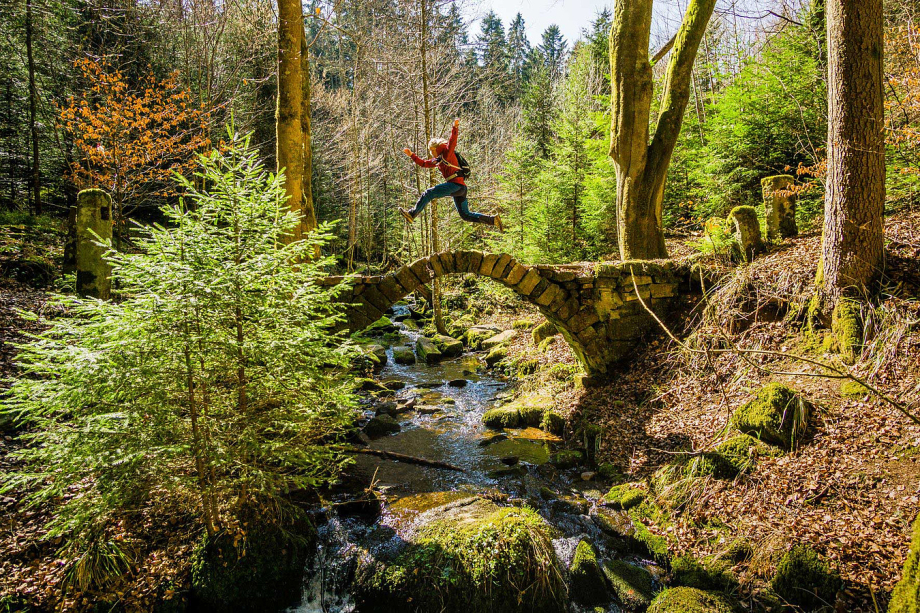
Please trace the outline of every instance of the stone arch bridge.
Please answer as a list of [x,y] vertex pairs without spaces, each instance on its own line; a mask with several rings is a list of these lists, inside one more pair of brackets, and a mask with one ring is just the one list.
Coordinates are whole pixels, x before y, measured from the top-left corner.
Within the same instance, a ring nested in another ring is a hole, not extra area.
[[[386,275],[351,277],[352,289],[340,298],[351,305],[347,312],[347,327],[352,330],[360,330],[380,318],[395,303],[434,279],[453,274],[474,274],[491,278],[515,291],[525,300],[536,305],[545,317],[555,325],[572,348],[588,375],[603,375],[612,366],[628,357],[639,341],[658,326],[641,301],[660,317],[666,316],[676,304],[681,288],[689,286],[689,270],[671,260],[650,261],[580,263],[564,265],[523,265],[509,255],[460,250],[441,252],[418,260]],[[344,282],[346,277],[328,277],[321,281],[325,286]]]

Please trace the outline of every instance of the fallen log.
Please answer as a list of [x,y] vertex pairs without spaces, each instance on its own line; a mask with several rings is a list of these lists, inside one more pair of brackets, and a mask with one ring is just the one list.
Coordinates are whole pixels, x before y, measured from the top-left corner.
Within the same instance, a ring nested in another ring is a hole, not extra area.
[[355,447],[342,445],[332,445],[331,449],[345,453],[371,455],[391,460],[409,463],[436,468],[461,472],[467,472],[463,468],[444,462],[388,451]]

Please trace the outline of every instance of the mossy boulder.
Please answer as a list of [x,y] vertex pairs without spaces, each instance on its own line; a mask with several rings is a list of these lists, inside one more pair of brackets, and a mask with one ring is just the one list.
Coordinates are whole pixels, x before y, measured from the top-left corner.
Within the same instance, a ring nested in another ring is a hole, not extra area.
[[518,331],[522,331],[531,329],[534,325],[533,321],[529,319],[521,319],[513,322],[512,328]]
[[920,609],[920,516],[913,522],[913,534],[907,558],[904,565],[901,579],[893,590],[889,606],[888,613],[917,613]]
[[647,610],[647,613],[733,613],[734,609],[729,601],[721,594],[709,592],[690,587],[674,587],[663,591],[656,597]]
[[300,598],[304,568],[312,547],[308,537],[291,537],[290,533],[276,528],[262,527],[247,533],[243,538],[234,538],[227,534],[220,534],[212,538],[206,536],[194,552],[191,560],[192,600],[196,609],[221,613],[279,611],[297,603]]
[[650,572],[643,567],[625,562],[621,560],[610,560],[603,563],[602,567],[604,574],[617,598],[624,606],[633,609],[641,609],[648,606],[652,602],[654,583],[653,578]]
[[393,359],[396,364],[405,365],[411,365],[416,363],[416,356],[411,347],[405,346],[393,348]]
[[662,531],[667,529],[669,522],[663,510],[648,498],[640,504],[628,510],[627,514],[633,523],[634,531],[631,538],[645,549],[652,558],[661,563],[667,563],[670,557],[668,541],[666,537],[652,531],[648,526],[653,526]]
[[440,362],[444,356],[438,348],[434,341],[426,337],[423,336],[418,338],[416,345],[416,353],[419,359],[428,364],[434,364]]
[[732,437],[721,443],[715,449],[717,472],[716,476],[720,478],[732,478],[739,474],[743,474],[751,471],[760,457],[776,457],[781,454],[780,450],[750,436],[745,433]]
[[549,461],[555,467],[563,470],[573,468],[581,464],[584,460],[584,454],[578,450],[561,450],[551,455]]
[[363,560],[357,569],[354,593],[358,610],[365,611],[393,612],[463,611],[467,613],[508,612],[562,613],[566,608],[563,574],[552,546],[553,531],[536,512],[527,508],[502,508],[487,500],[474,498],[459,501],[425,513],[417,520],[419,527],[405,537],[409,544],[389,560]]
[[570,579],[570,592],[574,600],[581,604],[590,606],[601,604],[609,600],[606,588],[605,577],[598,563],[596,552],[591,544],[585,540],[581,540],[577,545],[572,563],[569,569]]
[[368,421],[364,428],[364,433],[372,439],[381,437],[401,431],[401,426],[394,418],[387,414],[381,414]]
[[456,339],[462,339],[467,330],[474,325],[473,318],[467,315],[465,315],[455,320],[450,321],[446,326],[450,336]]
[[543,415],[540,426],[544,431],[560,436],[564,433],[566,421],[564,417],[554,410],[548,410]]
[[473,326],[466,330],[462,339],[467,346],[474,350],[479,350],[483,341],[492,337],[502,331],[494,326],[478,325]]
[[539,343],[537,348],[540,353],[545,353],[549,348],[552,345],[556,342],[556,337],[551,337],[544,339]]
[[646,490],[634,483],[627,483],[613,486],[607,494],[602,499],[605,505],[617,509],[628,510],[642,503],[646,497]]
[[388,360],[386,349],[383,345],[377,344],[369,344],[364,349],[366,354],[372,361],[374,370],[378,371],[386,365]]
[[621,470],[615,464],[609,463],[603,463],[598,467],[597,472],[599,477],[609,482],[613,481],[613,482],[625,480],[625,478]]
[[738,430],[768,443],[791,449],[799,442],[806,432],[811,412],[811,404],[790,388],[779,383],[769,383],[758,391],[755,398],[734,412],[731,418],[731,425]]
[[503,428],[515,428],[521,426],[521,415],[517,408],[508,406],[492,408],[483,414],[482,421],[486,427],[498,429]]
[[534,343],[538,345],[547,339],[555,336],[559,334],[558,328],[551,321],[545,321],[532,330],[532,339]]
[[492,368],[507,357],[507,347],[503,345],[499,345],[492,348],[487,355],[485,359],[486,365]]
[[384,316],[367,326],[363,331],[365,335],[371,336],[382,335],[386,333],[396,332],[397,328],[388,317]]
[[788,602],[808,610],[834,604],[837,592],[843,587],[839,573],[829,565],[827,561],[807,545],[797,544],[783,556],[779,563],[771,584],[772,589],[780,596]]
[[450,336],[438,334],[432,337],[432,341],[444,357],[456,357],[461,355],[463,351],[463,346],[462,342]]
[[672,558],[671,567],[674,585],[690,587],[706,590],[725,590],[737,583],[730,571],[731,564],[728,560],[722,559],[708,558],[701,561],[689,555]]

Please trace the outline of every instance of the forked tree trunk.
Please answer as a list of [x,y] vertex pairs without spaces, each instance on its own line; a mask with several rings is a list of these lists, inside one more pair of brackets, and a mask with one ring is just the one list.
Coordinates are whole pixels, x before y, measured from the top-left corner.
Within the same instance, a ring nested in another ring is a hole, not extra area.
[[[277,168],[285,170],[285,189],[290,209],[300,215],[303,203],[303,137],[301,124],[302,87],[301,60],[301,40],[303,36],[303,18],[300,0],[278,0],[279,21],[278,26],[278,89],[276,122],[277,154]],[[295,241],[303,237],[303,226],[302,222],[295,226],[291,239]]]
[[616,0],[610,38],[610,58],[612,81],[611,109],[612,113],[610,154],[615,164],[617,177],[616,207],[619,248],[621,259],[655,259],[668,257],[662,227],[662,204],[667,171],[689,99],[692,70],[697,51],[714,8],[715,0],[691,0],[680,28],[674,40],[666,76],[658,120],[654,135],[649,143],[649,126],[653,89],[652,65],[648,54],[653,0]]
[[828,167],[821,269],[818,275],[818,283],[832,303],[845,294],[860,295],[879,275],[883,262],[883,210],[885,198],[885,169],[883,83],[883,0],[828,0],[827,5],[829,111],[828,134]]

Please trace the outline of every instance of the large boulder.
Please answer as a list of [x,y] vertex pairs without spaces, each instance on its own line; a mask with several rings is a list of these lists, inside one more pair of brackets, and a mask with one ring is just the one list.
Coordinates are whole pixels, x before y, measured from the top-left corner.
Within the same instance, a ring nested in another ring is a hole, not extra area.
[[560,333],[557,327],[551,321],[545,321],[532,330],[532,336],[533,342],[538,345],[547,339],[555,336]]
[[798,544],[785,554],[778,564],[776,572],[770,585],[776,593],[786,601],[810,611],[835,602],[837,593],[843,586],[839,573],[823,557],[806,545]]
[[566,609],[563,573],[552,547],[552,530],[536,512],[528,508],[502,507],[482,498],[468,498],[422,513],[409,533],[399,536],[409,544],[384,559],[362,558],[356,573],[354,596],[359,610],[372,612],[413,611],[463,611],[469,613],[500,611],[508,613],[560,613]]
[[647,613],[733,613],[734,609],[731,604],[723,595],[689,587],[675,587],[663,591],[656,597],[647,610]]
[[752,261],[756,255],[764,251],[764,244],[762,238],[759,219],[753,206],[737,206],[729,213],[728,220],[733,223],[735,237],[741,260],[748,262]]
[[428,364],[434,364],[439,362],[444,356],[433,341],[426,337],[419,337],[416,343],[416,353],[419,359],[420,359]]
[[371,438],[378,438],[401,431],[401,427],[397,421],[388,414],[384,413],[370,419],[364,428],[364,433]]
[[504,345],[500,345],[492,348],[486,356],[485,361],[488,367],[493,367],[504,360],[507,356],[507,347]]
[[654,582],[651,573],[643,567],[625,562],[621,560],[610,560],[603,563],[603,571],[619,601],[630,609],[642,609],[650,604],[653,596]]
[[411,365],[416,363],[416,356],[411,347],[405,346],[393,347],[393,359],[396,364],[405,365]]
[[733,427],[762,441],[791,450],[802,438],[807,430],[811,409],[810,403],[790,388],[779,383],[769,383],[760,389],[753,399],[734,412],[730,421]]
[[307,537],[295,538],[290,536],[290,532],[271,527],[256,527],[251,528],[241,540],[223,532],[211,538],[206,535],[192,555],[192,600],[196,610],[220,613],[280,611],[297,603],[300,598],[304,568],[312,547]]
[[384,316],[367,326],[364,330],[364,334],[368,336],[376,336],[388,333],[396,332],[397,328],[389,318]]
[[522,396],[503,406],[491,409],[485,412],[482,419],[485,426],[493,428],[508,428],[528,426],[539,427],[544,424],[544,415],[548,412],[552,412],[555,404],[553,397],[540,394],[532,394]]
[[463,340],[467,346],[474,350],[480,350],[482,342],[501,332],[501,329],[495,326],[487,325],[476,325],[467,329],[463,336]]
[[510,330],[506,330],[490,337],[481,343],[481,348],[484,349],[489,350],[500,345],[505,344],[516,337],[518,335],[518,331],[512,329]]

